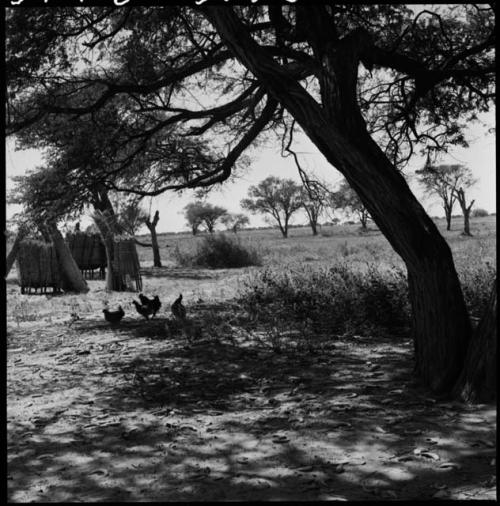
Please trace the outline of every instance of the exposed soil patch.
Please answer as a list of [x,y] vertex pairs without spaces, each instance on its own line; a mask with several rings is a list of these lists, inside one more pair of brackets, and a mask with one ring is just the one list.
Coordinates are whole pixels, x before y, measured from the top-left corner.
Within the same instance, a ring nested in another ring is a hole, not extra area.
[[[316,343],[312,354],[290,343],[279,354],[266,344],[266,334],[235,303],[224,301],[188,305],[188,314],[201,333],[190,344],[183,332],[165,329],[169,309],[163,306],[161,316],[147,323],[130,312],[119,326],[108,325],[91,304],[88,312],[69,326],[68,312],[48,320],[15,322],[11,307],[8,328],[8,497],[10,502],[67,501],[325,500],[458,499],[496,499],[496,407],[482,405],[469,407],[432,398],[412,378],[411,342],[405,340],[359,337],[347,340],[329,338]],[[168,288],[176,295],[178,286]]]

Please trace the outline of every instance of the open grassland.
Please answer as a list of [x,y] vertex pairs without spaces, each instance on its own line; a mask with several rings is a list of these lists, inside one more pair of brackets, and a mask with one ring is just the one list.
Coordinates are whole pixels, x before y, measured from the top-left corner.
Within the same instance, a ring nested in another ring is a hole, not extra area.
[[[371,223],[367,233],[360,233],[359,225],[346,225],[324,226],[316,237],[312,236],[310,227],[290,228],[288,239],[283,238],[278,229],[243,230],[236,235],[241,241],[258,249],[262,253],[264,266],[283,266],[287,264],[304,263],[329,265],[340,260],[347,260],[351,262],[375,262],[387,266],[402,265],[401,259],[394,251],[387,240]],[[450,245],[457,264],[480,261],[496,262],[496,216],[472,219],[472,237],[461,236],[462,224],[461,218],[454,218],[450,232],[446,230],[445,220],[436,220],[437,226]],[[165,265],[175,265],[174,248],[187,252],[193,252],[205,234],[193,235],[189,233],[180,234],[161,234],[159,238],[162,260]],[[142,265],[152,265],[152,250],[148,248],[138,247],[138,254]],[[148,240],[146,235],[142,240]]]

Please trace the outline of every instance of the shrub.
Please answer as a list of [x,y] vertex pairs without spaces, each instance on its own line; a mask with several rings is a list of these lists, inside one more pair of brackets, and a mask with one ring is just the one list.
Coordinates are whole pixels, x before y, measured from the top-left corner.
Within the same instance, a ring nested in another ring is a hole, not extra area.
[[240,302],[247,306],[248,310],[258,316],[268,314],[281,315],[282,320],[309,321],[313,331],[318,333],[341,334],[349,334],[365,332],[382,332],[399,330],[407,328],[410,322],[406,275],[403,269],[395,268],[388,270],[379,269],[375,264],[368,264],[365,271],[353,269],[345,263],[340,263],[328,269],[315,269],[305,266],[299,271],[291,271],[267,269],[256,274],[245,283]]
[[[244,283],[240,301],[256,318],[263,320],[267,318],[278,319],[286,325],[307,321],[314,332],[331,335],[373,334],[400,335],[410,329],[411,318],[406,271],[401,266],[384,269],[373,263],[366,264],[366,270],[355,269],[343,262],[328,269],[319,269],[303,265],[299,271],[268,269],[256,273]],[[488,303],[492,282],[496,275],[496,268],[487,261],[479,265],[472,263],[458,269],[467,307],[472,316],[481,317]]]
[[470,314],[475,317],[480,318],[487,307],[491,291],[493,281],[496,276],[496,267],[489,262],[479,263],[470,263],[461,266],[458,270],[459,277],[462,287],[466,304]]
[[476,217],[474,218],[481,217],[485,217],[489,215],[489,214],[486,210],[481,208],[477,208],[472,211],[472,217]]
[[173,253],[174,257],[180,265],[184,266],[218,268],[235,268],[256,265],[261,265],[262,261],[259,252],[253,248],[243,245],[239,238],[232,238],[222,233],[215,235],[205,236],[198,245],[196,252],[192,254],[180,251],[177,246]]

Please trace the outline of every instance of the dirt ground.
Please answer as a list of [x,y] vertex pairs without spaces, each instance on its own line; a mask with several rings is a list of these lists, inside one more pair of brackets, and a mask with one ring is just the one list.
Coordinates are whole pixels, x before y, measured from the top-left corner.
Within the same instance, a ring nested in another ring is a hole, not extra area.
[[[367,336],[318,340],[312,353],[287,342],[279,353],[266,344],[266,334],[231,298],[234,294],[223,275],[150,270],[146,273],[145,294],[159,294],[164,306],[155,320],[145,322],[130,306],[134,293],[104,293],[103,281],[90,281],[91,292],[84,296],[19,296],[19,286],[8,285],[7,353],[8,433],[8,501],[13,502],[304,500],[496,499],[496,406],[466,406],[433,398],[412,378],[412,346],[406,338],[377,339]],[[200,334],[190,343],[183,332],[172,326],[169,307],[179,292],[183,292],[189,318]],[[112,309],[123,303],[127,316],[115,327],[104,321],[101,310],[105,298]],[[79,319],[72,322],[70,315],[77,308]],[[37,308],[32,319],[25,307]]]

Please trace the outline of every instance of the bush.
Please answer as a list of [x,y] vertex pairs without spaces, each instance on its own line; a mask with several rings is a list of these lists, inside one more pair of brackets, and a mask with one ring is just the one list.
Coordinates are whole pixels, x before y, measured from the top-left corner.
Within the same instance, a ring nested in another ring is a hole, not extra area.
[[489,215],[489,214],[486,210],[481,208],[477,208],[472,211],[472,217],[476,218],[479,217],[485,217]]
[[282,320],[309,321],[313,331],[318,333],[345,334],[401,331],[409,327],[410,317],[407,289],[406,275],[403,269],[395,268],[388,270],[381,269],[374,264],[368,264],[365,271],[355,270],[345,263],[340,263],[330,268],[318,270],[305,266],[299,271],[291,271],[267,269],[256,274],[245,283],[240,302],[246,306],[248,310],[258,316],[267,314],[280,315]]
[[[314,332],[331,335],[373,334],[394,335],[406,334],[410,328],[411,318],[406,271],[401,267],[383,269],[371,262],[364,270],[354,269],[344,261],[328,269],[319,269],[304,265],[299,271],[268,269],[256,273],[244,283],[240,301],[255,317],[264,320],[271,315],[274,320],[278,319],[286,325],[293,321],[297,323],[307,321]],[[479,265],[471,264],[458,270],[467,308],[472,316],[481,317],[487,306],[493,280],[496,275],[496,267],[486,262]]]
[[177,246],[174,252],[174,256],[178,263],[183,266],[217,268],[235,268],[256,265],[261,265],[262,261],[258,251],[242,244],[239,238],[232,238],[220,233],[221,234],[207,236],[198,244],[197,251],[193,254],[181,252]]
[[487,307],[492,287],[492,283],[496,276],[496,267],[489,262],[482,263],[470,263],[458,269],[458,274],[462,287],[466,304],[471,316],[478,318],[482,317],[483,313]]

